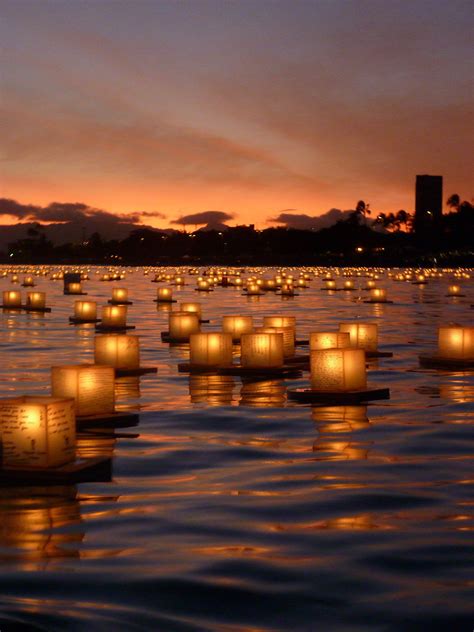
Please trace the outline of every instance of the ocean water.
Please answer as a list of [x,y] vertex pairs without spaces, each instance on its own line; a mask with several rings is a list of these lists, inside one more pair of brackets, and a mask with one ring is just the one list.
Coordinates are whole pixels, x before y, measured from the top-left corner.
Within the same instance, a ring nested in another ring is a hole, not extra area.
[[[187,286],[173,289],[177,301],[199,301],[209,322],[202,330],[218,329],[223,314],[253,314],[257,323],[264,315],[295,314],[299,339],[318,329],[336,329],[339,323],[357,318],[379,323],[379,350],[394,352],[392,357],[369,362],[368,383],[391,390],[391,398],[358,406],[314,406],[287,401],[287,389],[307,385],[308,373],[297,379],[256,381],[241,378],[177,374],[177,364],[190,356],[186,345],[172,347],[160,341],[160,332],[167,329],[169,310],[179,306],[154,304],[157,286],[141,269],[128,270],[125,281],[102,283],[93,268],[84,288],[89,298],[105,305],[113,287],[129,287],[131,305],[127,319],[141,338],[142,366],[156,366],[159,373],[116,380],[117,409],[140,411],[139,424],[128,428],[95,430],[78,436],[81,455],[113,454],[113,480],[67,485],[0,486],[0,630],[134,630],[251,632],[288,630],[395,631],[427,630],[472,631],[474,624],[473,490],[474,414],[474,372],[420,369],[417,356],[435,351],[437,326],[451,322],[472,326],[473,280],[463,280],[464,299],[444,296],[454,274],[447,273],[422,287],[381,275],[380,283],[394,304],[363,304],[364,291],[324,293],[317,277],[293,299],[285,299],[271,292],[256,298],[243,296],[239,289],[220,287],[209,293],[195,293],[195,277],[187,276]],[[47,292],[51,314],[0,311],[0,396],[49,393],[50,365],[93,361],[94,326],[68,324],[76,297],[62,295],[62,282],[38,276],[36,289]],[[18,288],[0,278],[0,290]],[[366,285],[362,276],[355,286]]]

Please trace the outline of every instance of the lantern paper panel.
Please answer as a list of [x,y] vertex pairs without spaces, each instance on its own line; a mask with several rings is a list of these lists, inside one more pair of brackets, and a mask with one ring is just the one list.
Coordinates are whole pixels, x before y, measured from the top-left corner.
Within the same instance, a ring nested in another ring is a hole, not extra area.
[[159,301],[170,302],[173,300],[172,293],[172,289],[170,288],[165,287],[161,288],[157,288],[157,300]]
[[241,340],[241,363],[243,367],[254,368],[274,368],[283,366],[284,361],[283,342],[283,334],[277,333],[253,333],[249,334],[243,334]]
[[74,401],[70,399],[37,396],[33,397],[26,396],[0,400],[0,433],[2,440],[2,467],[6,468],[11,467],[42,468],[60,466],[73,461],[75,457],[76,435]]
[[71,282],[66,285],[66,292],[69,294],[81,294],[82,292],[82,286],[80,282]]
[[21,292],[14,290],[3,291],[3,306],[8,307],[21,307]]
[[200,333],[200,325],[198,313],[188,312],[171,312],[169,315],[169,335],[171,339],[185,341],[189,340],[190,335],[196,333]]
[[253,330],[253,320],[252,316],[232,315],[226,315],[228,316],[223,316],[222,327],[223,332],[232,334],[233,340],[239,340],[243,334],[251,333]]
[[371,289],[370,290],[370,300],[375,301],[381,302],[385,302],[387,299],[386,290],[381,288],[373,288]]
[[113,288],[112,291],[112,301],[118,303],[123,302],[127,302],[128,300],[128,290],[125,288]]
[[339,331],[348,333],[350,337],[350,346],[353,348],[359,348],[368,351],[376,351],[378,346],[378,325],[374,323],[350,322],[352,323],[341,323],[339,326]]
[[344,348],[346,349],[326,349],[310,351],[311,377],[311,386],[313,390],[325,392],[339,391],[342,392],[362,389],[366,388],[366,378],[365,355],[364,350]]
[[202,307],[200,303],[196,302],[184,302],[180,303],[180,311],[197,313],[200,319],[201,319],[202,315]]
[[45,308],[46,302],[46,292],[27,292],[27,299],[26,306],[32,308]]
[[295,344],[294,329],[290,326],[285,327],[259,327],[254,330],[258,333],[279,333],[283,335],[283,350],[285,358],[291,358],[295,356]]
[[111,366],[118,369],[137,369],[140,365],[139,336],[120,334],[105,334],[96,336],[94,342],[94,354],[95,364]]
[[440,357],[458,359],[474,359],[474,327],[449,326],[445,327],[440,327],[438,331],[438,349]]
[[310,334],[310,351],[313,350],[335,348],[346,348],[350,346],[350,337],[348,333],[334,332],[314,332]]
[[233,356],[233,350],[232,337],[231,333],[213,332],[199,333],[190,335],[190,364],[201,366],[228,366],[232,364]]
[[81,320],[97,320],[97,303],[94,301],[81,301],[79,300],[74,302],[74,318]]
[[102,312],[101,323],[103,327],[114,327],[118,328],[122,327],[125,328],[127,320],[127,306],[119,305],[111,305],[107,306],[102,306]]
[[114,382],[115,372],[113,367],[93,365],[68,365],[64,366],[53,366],[51,370],[51,376],[52,396],[57,397],[71,397],[75,399],[76,415],[81,416],[105,415],[114,413],[115,398],[114,391]]

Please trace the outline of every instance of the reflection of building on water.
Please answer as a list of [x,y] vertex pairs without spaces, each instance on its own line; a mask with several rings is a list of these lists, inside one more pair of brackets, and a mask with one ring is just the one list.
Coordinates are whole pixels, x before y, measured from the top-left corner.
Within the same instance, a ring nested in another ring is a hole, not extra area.
[[367,416],[367,405],[352,405],[350,406],[318,406],[312,407],[311,414],[312,420],[318,424],[318,430],[320,433],[343,432],[349,432],[370,427],[370,422]]
[[84,537],[84,529],[78,528],[65,530],[64,528],[82,524],[76,486],[71,485],[64,486],[22,487],[0,488],[0,562],[21,562],[23,570],[36,570],[44,567],[48,560],[80,557],[79,547]]
[[141,394],[140,385],[140,376],[125,376],[121,377],[115,378],[115,407],[116,411],[136,410],[138,407],[138,402],[134,401],[139,399]]
[[189,375],[189,390],[192,403],[204,403],[215,406],[224,405],[231,405],[234,385],[234,378],[230,376],[211,375],[206,374],[202,375]]
[[243,381],[240,393],[241,398],[239,404],[243,406],[258,407],[279,407],[284,405],[286,400],[286,387],[282,380],[266,380],[262,381]]

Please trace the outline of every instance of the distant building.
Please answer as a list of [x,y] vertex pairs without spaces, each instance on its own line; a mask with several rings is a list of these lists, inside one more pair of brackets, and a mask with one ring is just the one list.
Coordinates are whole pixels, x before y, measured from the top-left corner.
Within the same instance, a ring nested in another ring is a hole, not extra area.
[[440,238],[442,211],[442,176],[420,175],[416,175],[416,197],[415,206],[414,229],[420,245],[427,247],[431,245],[436,245]]

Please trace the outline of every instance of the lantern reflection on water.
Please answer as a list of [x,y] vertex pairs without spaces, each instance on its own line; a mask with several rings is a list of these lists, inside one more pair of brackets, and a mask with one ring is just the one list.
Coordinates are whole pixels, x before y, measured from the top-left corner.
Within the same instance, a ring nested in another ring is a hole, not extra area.
[[316,391],[327,392],[344,392],[357,390],[366,388],[366,378],[365,355],[363,350],[344,348],[342,349],[323,349],[310,352],[311,376],[311,388]]
[[2,467],[42,468],[55,467],[74,461],[76,436],[75,423],[74,401],[68,397],[23,396],[0,400],[0,434],[2,441]]
[[56,397],[69,397],[75,399],[76,416],[108,415],[114,413],[114,381],[115,373],[113,367],[83,364],[85,365],[75,365],[53,366],[51,370],[51,381],[52,395]]
[[230,333],[216,332],[208,332],[204,333],[197,333],[190,336],[190,366],[217,367],[228,366],[232,364],[233,356],[233,349],[232,336]]
[[122,334],[103,334],[95,337],[94,342],[94,360],[96,364],[111,366],[118,369],[134,369],[139,367],[140,363],[139,337],[137,336]]
[[271,368],[282,367],[284,362],[283,341],[283,334],[279,333],[248,333],[241,336],[241,363],[242,367],[253,368]]
[[211,375],[203,374],[204,375],[195,374],[189,376],[189,390],[191,402],[195,404],[203,403],[213,406],[224,406],[232,404],[232,400],[234,384],[234,378],[230,376]]
[[286,400],[286,385],[280,380],[266,380],[264,381],[251,381],[243,383],[240,392],[241,399],[239,403],[241,406],[258,407],[279,407],[284,405]]

